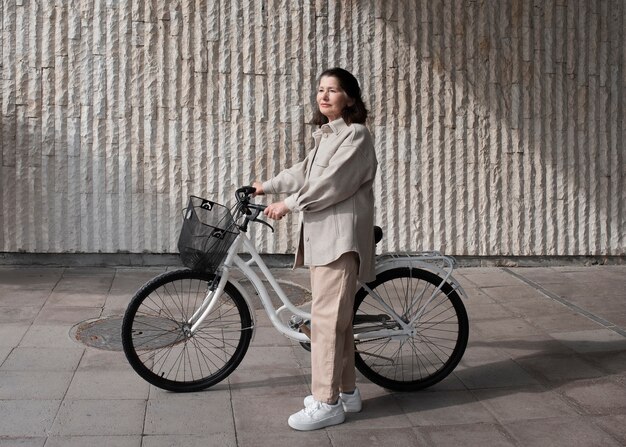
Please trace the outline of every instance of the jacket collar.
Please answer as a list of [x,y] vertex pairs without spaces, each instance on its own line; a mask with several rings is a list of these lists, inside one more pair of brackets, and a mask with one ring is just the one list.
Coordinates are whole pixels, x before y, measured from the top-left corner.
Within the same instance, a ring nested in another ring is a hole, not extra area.
[[320,136],[325,133],[327,134],[332,133],[338,136],[342,131],[348,127],[342,117],[337,119],[323,125],[312,134],[315,136]]

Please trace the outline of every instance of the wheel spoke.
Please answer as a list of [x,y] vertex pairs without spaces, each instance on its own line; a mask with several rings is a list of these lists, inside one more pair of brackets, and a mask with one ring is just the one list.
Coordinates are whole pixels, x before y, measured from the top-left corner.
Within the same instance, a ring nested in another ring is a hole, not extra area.
[[[415,335],[408,335],[397,325],[398,335],[394,337],[385,336],[357,342],[357,365],[363,374],[375,382],[392,389],[417,389],[432,385],[449,374],[459,361],[465,349],[467,338],[467,315],[458,295],[451,286],[445,284],[440,287],[441,279],[432,273],[417,269],[400,268],[384,272],[370,286],[375,296],[371,296],[362,289],[357,296],[357,304],[355,313],[362,317],[361,322],[368,322],[367,317],[388,313],[383,307],[380,300],[388,306],[408,324],[420,312],[420,318],[414,324]],[[370,319],[367,327],[368,331],[375,331]],[[365,326],[356,324],[355,331]]]
[[124,320],[122,334],[124,350],[133,368],[145,379],[156,386],[173,391],[190,391],[205,388],[223,380],[240,362],[249,344],[253,326],[247,304],[232,285],[228,284],[212,311],[190,335],[189,318],[204,301],[212,276],[186,270],[165,273],[143,287],[132,300]]

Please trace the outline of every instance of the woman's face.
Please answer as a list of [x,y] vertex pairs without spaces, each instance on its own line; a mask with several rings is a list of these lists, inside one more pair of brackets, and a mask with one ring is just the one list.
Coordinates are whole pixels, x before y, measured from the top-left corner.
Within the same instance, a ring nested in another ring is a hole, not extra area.
[[320,112],[327,117],[330,122],[341,117],[344,108],[353,105],[354,101],[345,93],[341,87],[338,79],[332,76],[325,76],[320,79],[320,81],[317,93],[317,101]]

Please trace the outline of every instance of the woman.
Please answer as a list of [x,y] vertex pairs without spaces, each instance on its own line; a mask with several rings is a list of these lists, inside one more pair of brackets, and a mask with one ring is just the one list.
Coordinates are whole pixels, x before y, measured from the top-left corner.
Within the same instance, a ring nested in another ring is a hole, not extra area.
[[364,125],[367,115],[358,82],[352,74],[340,68],[332,68],[321,73],[317,94],[318,109],[312,122],[320,126],[313,134],[315,147],[304,160],[267,181],[253,183],[258,195],[282,193],[290,194],[284,200],[270,204],[264,212],[270,218],[278,220],[293,210],[300,212],[300,231],[295,266],[310,265],[312,294],[311,351],[312,379],[312,396],[305,397],[303,410],[290,416],[288,424],[296,430],[312,430],[341,423],[345,420],[345,411],[361,411],[361,398],[355,383],[354,350],[352,319],[357,280],[369,281],[374,279],[374,239],[373,230],[374,200],[372,187],[377,167],[377,162],[371,135]]

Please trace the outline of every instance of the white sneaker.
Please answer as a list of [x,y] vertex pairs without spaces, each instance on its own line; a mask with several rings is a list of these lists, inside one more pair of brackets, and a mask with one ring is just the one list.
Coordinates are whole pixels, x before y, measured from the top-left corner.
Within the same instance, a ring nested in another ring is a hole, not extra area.
[[[348,413],[353,413],[360,412],[362,408],[362,401],[360,393],[358,388],[355,388],[354,393],[350,394],[340,393],[339,400],[342,404],[344,411]],[[314,398],[311,394],[304,399],[304,406],[306,407],[314,402]]]
[[288,420],[289,426],[296,430],[306,431],[320,429],[325,427],[343,423],[345,419],[345,413],[340,402],[334,405],[332,405],[313,400],[310,404],[300,411],[291,415]]

